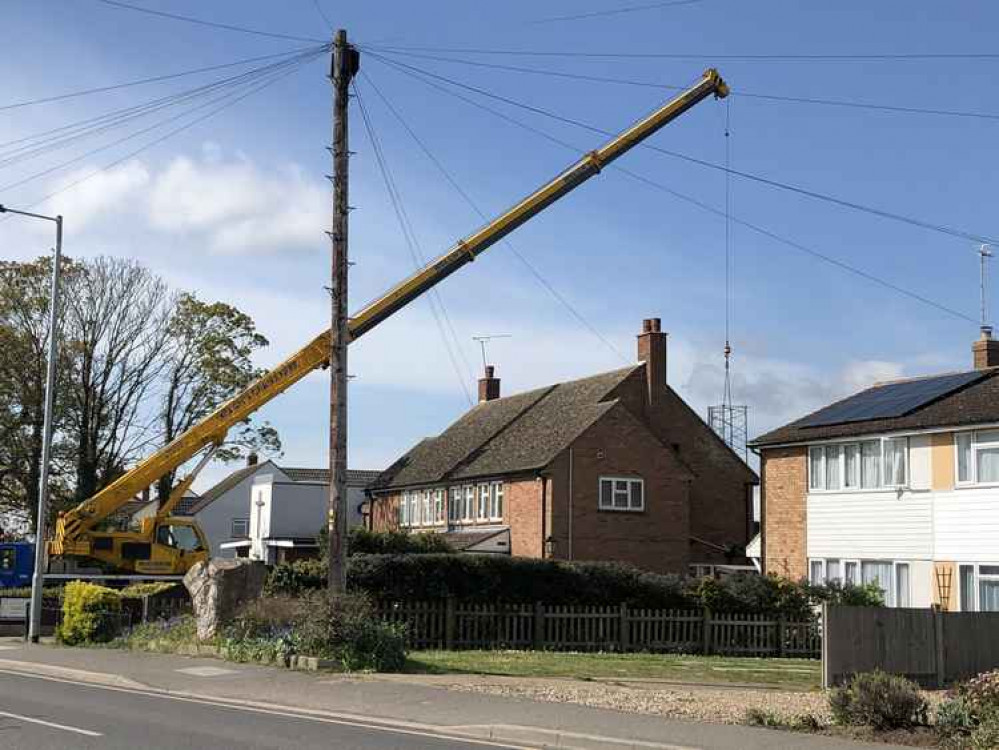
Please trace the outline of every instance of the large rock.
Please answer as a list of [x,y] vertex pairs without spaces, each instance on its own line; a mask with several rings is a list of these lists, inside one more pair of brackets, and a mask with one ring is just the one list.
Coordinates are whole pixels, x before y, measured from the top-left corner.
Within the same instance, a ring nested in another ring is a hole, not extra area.
[[185,575],[183,582],[191,596],[197,627],[197,635],[200,640],[206,640],[215,636],[225,624],[231,620],[242,603],[260,596],[265,580],[267,571],[265,563],[238,558],[234,559],[213,559],[195,564]]

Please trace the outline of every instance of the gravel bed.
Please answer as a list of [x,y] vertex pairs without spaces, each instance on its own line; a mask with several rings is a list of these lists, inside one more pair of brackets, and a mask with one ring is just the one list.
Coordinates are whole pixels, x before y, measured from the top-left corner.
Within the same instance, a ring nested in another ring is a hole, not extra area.
[[809,713],[824,723],[830,722],[827,701],[823,693],[726,688],[718,689],[697,687],[683,688],[637,688],[608,685],[580,684],[562,681],[551,681],[526,684],[476,683],[457,682],[446,685],[448,689],[558,703],[571,703],[630,712],[657,715],[669,718],[736,724],[743,723],[746,711],[751,707],[766,710],[788,718]]

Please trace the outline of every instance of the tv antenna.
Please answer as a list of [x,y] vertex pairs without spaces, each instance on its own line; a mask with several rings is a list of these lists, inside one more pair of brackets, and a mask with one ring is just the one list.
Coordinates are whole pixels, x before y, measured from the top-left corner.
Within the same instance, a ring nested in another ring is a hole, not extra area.
[[492,335],[473,336],[472,339],[477,342],[478,342],[481,348],[483,367],[488,367],[486,347],[488,342],[494,339],[505,338],[511,338],[513,334],[490,334]]
[[991,330],[988,312],[988,297],[987,293],[988,277],[988,262],[994,255],[991,244],[982,244],[979,249],[980,260],[981,264],[980,279],[981,321],[981,331]]

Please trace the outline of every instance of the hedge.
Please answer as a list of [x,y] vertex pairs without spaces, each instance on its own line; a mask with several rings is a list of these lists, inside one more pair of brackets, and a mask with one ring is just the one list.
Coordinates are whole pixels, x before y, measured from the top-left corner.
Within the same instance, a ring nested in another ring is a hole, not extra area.
[[[637,608],[664,609],[693,609],[706,606],[717,612],[780,613],[792,619],[810,619],[813,606],[823,601],[861,605],[881,605],[880,593],[869,587],[816,586],[771,576],[737,574],[721,580],[652,573],[618,562],[569,562],[490,555],[421,554],[417,555],[354,555],[348,561],[348,588],[385,600],[425,600],[452,597],[469,602],[524,602],[541,601],[552,604],[614,605],[624,603]],[[274,567],[267,584],[270,593],[295,595],[309,589],[322,588],[326,582],[326,563],[322,560],[305,560]]]
[[66,585],[62,605],[63,619],[56,632],[57,640],[69,645],[104,642],[110,641],[117,635],[121,625],[122,598],[118,591],[82,581],[72,581]]

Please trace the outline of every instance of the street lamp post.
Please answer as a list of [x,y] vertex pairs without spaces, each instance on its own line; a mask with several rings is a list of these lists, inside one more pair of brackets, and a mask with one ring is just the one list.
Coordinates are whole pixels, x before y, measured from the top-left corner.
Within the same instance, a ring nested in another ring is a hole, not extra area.
[[49,474],[50,466],[58,333],[57,329],[58,323],[59,287],[63,229],[63,219],[62,215],[50,216],[11,209],[0,204],[0,213],[7,213],[54,222],[56,227],[56,237],[49,306],[49,339],[44,408],[43,437],[35,533],[35,554],[30,607],[29,637],[32,642],[38,642],[41,628],[41,617],[45,562],[45,548]]

